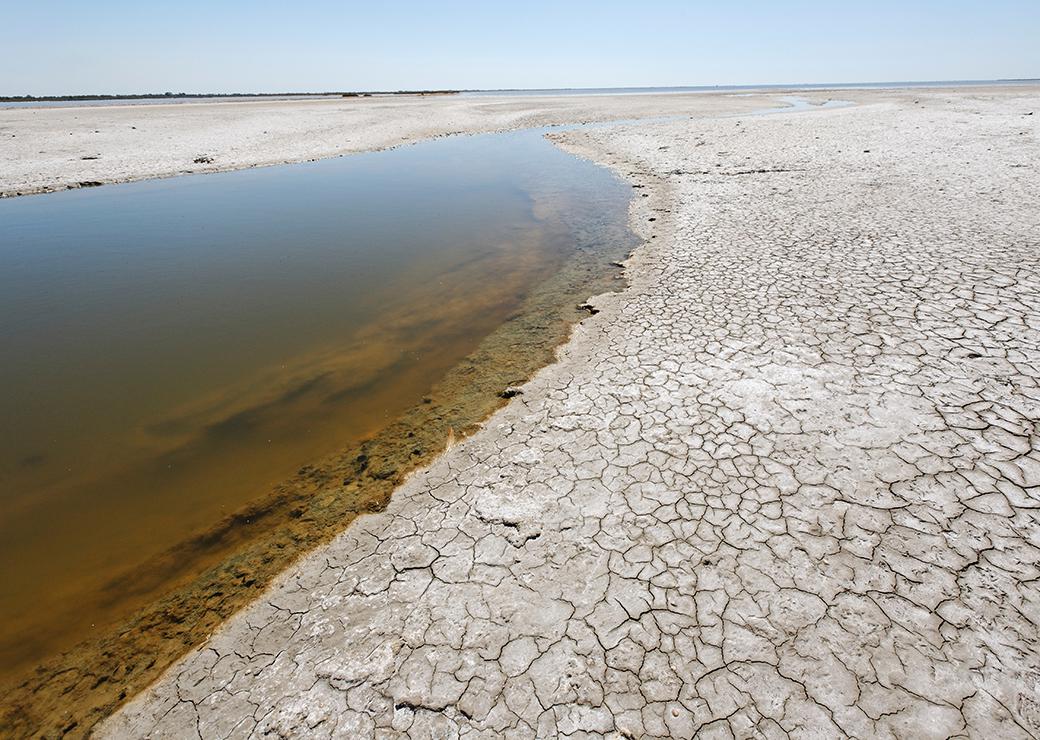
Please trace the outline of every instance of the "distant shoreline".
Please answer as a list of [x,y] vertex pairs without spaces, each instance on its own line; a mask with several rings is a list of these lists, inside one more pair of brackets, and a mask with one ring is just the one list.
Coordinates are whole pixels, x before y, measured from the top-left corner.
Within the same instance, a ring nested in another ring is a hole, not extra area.
[[749,90],[802,89],[854,89],[1034,84],[1040,82],[1039,78],[1009,78],[969,80],[927,80],[852,82],[784,83],[654,86],[534,88],[515,88],[371,91],[278,92],[274,93],[239,92],[231,93],[172,93],[43,95],[0,96],[0,103],[68,102],[154,100],[241,99],[300,99],[370,97],[376,96],[441,95],[475,94],[480,95],[507,94],[511,95],[612,93],[695,92]]
[[655,86],[556,88],[508,88],[459,91],[464,95],[491,96],[527,96],[546,95],[550,96],[689,93],[778,91],[785,90],[804,90],[825,91],[829,90],[910,89],[1016,85],[1027,85],[1040,83],[1040,78],[1011,78],[987,80],[941,80],[807,83],[772,83],[737,85]]
[[42,96],[27,95],[17,96],[0,96],[0,102],[75,102],[98,101],[141,100],[210,99],[237,98],[323,98],[405,95],[447,95],[458,94],[458,90],[403,90],[399,91],[356,91],[257,93],[173,93],[169,92],[140,94],[93,94]]

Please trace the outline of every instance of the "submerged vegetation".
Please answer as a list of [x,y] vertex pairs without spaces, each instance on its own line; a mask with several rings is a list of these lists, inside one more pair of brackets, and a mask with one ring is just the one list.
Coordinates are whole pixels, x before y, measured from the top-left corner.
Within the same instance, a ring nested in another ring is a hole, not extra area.
[[8,691],[0,719],[10,736],[85,737],[94,725],[158,677],[172,663],[211,634],[225,619],[254,599],[299,556],[330,540],[359,515],[383,509],[397,485],[411,472],[430,463],[448,444],[475,431],[483,420],[517,394],[516,388],[553,359],[556,347],[566,339],[573,324],[590,315],[583,302],[591,295],[621,289],[620,261],[635,246],[635,237],[626,231],[605,243],[579,248],[558,272],[534,289],[520,309],[438,382],[429,394],[380,431],[359,444],[299,469],[297,474],[264,497],[180,545],[160,555],[130,576],[108,586],[112,595],[154,589],[157,583],[166,584],[166,593],[92,639],[37,667],[30,676]]

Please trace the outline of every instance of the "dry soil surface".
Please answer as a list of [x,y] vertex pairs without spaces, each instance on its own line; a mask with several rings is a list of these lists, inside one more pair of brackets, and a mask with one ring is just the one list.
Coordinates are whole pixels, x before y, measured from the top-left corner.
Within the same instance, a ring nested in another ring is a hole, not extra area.
[[[0,197],[175,175],[210,172],[317,159],[362,151],[387,148],[443,135],[494,131],[569,123],[752,110],[777,105],[775,95],[651,94],[644,95],[525,97],[410,96],[315,100],[0,109]],[[812,93],[825,99],[828,93]]]
[[393,736],[828,737],[1036,737],[1040,732],[1040,144],[1040,90],[1022,89],[860,94],[858,107],[781,115],[672,122],[575,131],[557,135],[562,146],[613,167],[636,188],[631,220],[647,241],[628,262],[629,289],[592,301],[600,312],[584,321],[560,356],[479,432],[399,488],[386,512],[364,517],[332,543],[300,561],[257,601],[100,728],[107,737]]

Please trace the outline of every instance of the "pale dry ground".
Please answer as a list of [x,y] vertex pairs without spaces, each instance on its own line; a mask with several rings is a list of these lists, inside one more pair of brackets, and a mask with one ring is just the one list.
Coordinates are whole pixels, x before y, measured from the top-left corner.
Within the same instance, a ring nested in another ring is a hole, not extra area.
[[452,133],[473,133],[578,122],[754,110],[776,105],[776,95],[658,94],[654,95],[525,97],[404,96],[321,100],[0,109],[0,197],[65,189],[83,184],[108,183],[303,161],[390,147]]
[[594,300],[600,312],[580,325],[559,358],[481,430],[397,490],[387,512],[367,517],[285,574],[265,595],[100,728],[107,737],[387,736],[840,737],[1027,737],[1040,735],[1040,189],[1038,125],[1040,90],[912,93],[853,108],[751,118],[686,121],[577,131],[558,136],[564,147],[610,165],[638,188],[631,219],[647,241],[628,263],[629,289]]

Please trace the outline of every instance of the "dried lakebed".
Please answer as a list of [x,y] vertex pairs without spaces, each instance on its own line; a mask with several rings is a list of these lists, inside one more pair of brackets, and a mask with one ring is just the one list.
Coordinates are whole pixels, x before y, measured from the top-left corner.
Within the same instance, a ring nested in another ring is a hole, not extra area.
[[628,263],[629,288],[595,300],[599,313],[583,322],[556,364],[542,372],[485,427],[402,485],[385,512],[368,516],[286,572],[271,589],[100,728],[102,737],[393,736],[829,737],[1034,737],[1040,732],[1038,584],[1040,580],[1040,192],[1039,91],[1023,89],[857,96],[873,105],[783,116],[689,121],[565,134],[562,145],[612,167],[649,197],[637,199],[631,218],[646,242]]
[[455,138],[337,160],[28,197],[0,202],[6,238],[0,252],[0,332],[5,340],[0,458],[0,557],[3,573],[1,653],[5,679],[17,686],[5,695],[3,725],[14,734],[80,735],[261,590],[299,554],[331,537],[359,513],[379,509],[409,470],[427,463],[453,439],[465,436],[538,368],[549,362],[589,296],[620,287],[619,264],[637,243],[625,216],[633,190],[607,171],[550,145],[539,129]]

